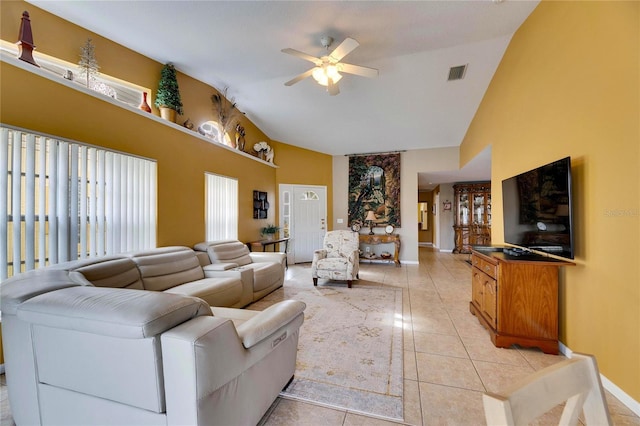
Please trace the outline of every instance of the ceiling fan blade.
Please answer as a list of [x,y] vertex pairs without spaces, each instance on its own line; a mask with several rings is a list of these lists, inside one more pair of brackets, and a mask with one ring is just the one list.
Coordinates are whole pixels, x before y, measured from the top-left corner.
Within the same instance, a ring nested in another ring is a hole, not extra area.
[[334,83],[332,78],[329,78],[328,81],[327,90],[330,96],[334,96],[339,94],[340,93],[338,83]]
[[318,66],[322,64],[322,60],[321,59],[307,54],[294,49],[288,48],[287,48],[280,50],[284,53],[286,53],[300,58],[311,62]]
[[314,68],[313,68],[309,70],[301,74],[300,74],[291,80],[285,83],[285,86],[290,86],[312,75]]
[[376,69],[355,65],[345,63],[341,63],[337,65],[340,72],[344,72],[347,73],[361,76],[365,77],[374,78],[378,76],[378,70]]
[[357,47],[359,46],[359,43],[355,40],[351,38],[347,38],[328,56],[337,62],[339,61],[351,52]]

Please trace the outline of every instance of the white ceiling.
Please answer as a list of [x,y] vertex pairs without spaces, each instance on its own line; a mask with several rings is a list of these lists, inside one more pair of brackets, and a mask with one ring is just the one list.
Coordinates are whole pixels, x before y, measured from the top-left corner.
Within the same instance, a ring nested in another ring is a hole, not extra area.
[[[219,89],[226,87],[239,106],[256,125],[272,139],[332,155],[459,146],[512,35],[537,5],[539,1],[487,0],[461,1],[200,1],[184,0],[162,1],[84,1],[26,0],[37,6],[162,63],[172,62],[178,70]],[[313,66],[310,62],[282,53],[281,49],[289,47],[318,57],[326,53],[319,40],[322,35],[334,37],[334,48],[347,36],[356,39],[361,45],[342,61],[379,69],[379,78],[372,79],[346,74],[340,82],[340,94],[332,97],[310,77],[288,88],[283,83]],[[469,64],[464,79],[447,83],[449,67]],[[485,164],[478,168],[486,175],[463,180],[488,179],[489,167]],[[427,174],[420,179],[442,182],[443,176]]]

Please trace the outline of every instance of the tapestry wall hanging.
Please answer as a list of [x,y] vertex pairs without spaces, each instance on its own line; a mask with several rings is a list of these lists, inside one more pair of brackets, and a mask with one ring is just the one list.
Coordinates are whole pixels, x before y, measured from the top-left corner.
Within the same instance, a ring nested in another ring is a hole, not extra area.
[[348,214],[349,226],[355,223],[363,224],[368,211],[374,211],[376,218],[375,226],[393,225],[395,227],[400,227],[400,153],[384,154],[350,156],[349,161],[349,195]]

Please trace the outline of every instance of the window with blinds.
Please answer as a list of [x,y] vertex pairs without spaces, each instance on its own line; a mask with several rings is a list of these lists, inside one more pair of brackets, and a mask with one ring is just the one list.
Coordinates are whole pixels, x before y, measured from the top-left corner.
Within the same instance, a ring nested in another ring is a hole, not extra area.
[[154,161],[37,133],[1,126],[0,131],[0,280],[17,273],[64,261],[156,247],[156,165]]
[[210,241],[230,239],[238,239],[238,183],[237,179],[206,173],[205,176],[205,189],[206,193],[205,202],[205,224],[206,240]]

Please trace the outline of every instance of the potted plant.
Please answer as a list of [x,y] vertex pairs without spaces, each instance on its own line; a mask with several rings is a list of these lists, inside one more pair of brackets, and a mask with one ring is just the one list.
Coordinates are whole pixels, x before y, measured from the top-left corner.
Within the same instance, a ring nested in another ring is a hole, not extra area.
[[156,96],[155,104],[160,110],[161,116],[162,118],[175,123],[176,121],[176,113],[183,115],[183,106],[181,101],[175,67],[170,63],[166,63],[161,71],[161,75]]
[[261,229],[261,236],[265,237],[266,239],[271,240],[273,239],[275,234],[280,230],[280,227],[279,227],[274,224],[268,224],[268,225],[262,228]]

